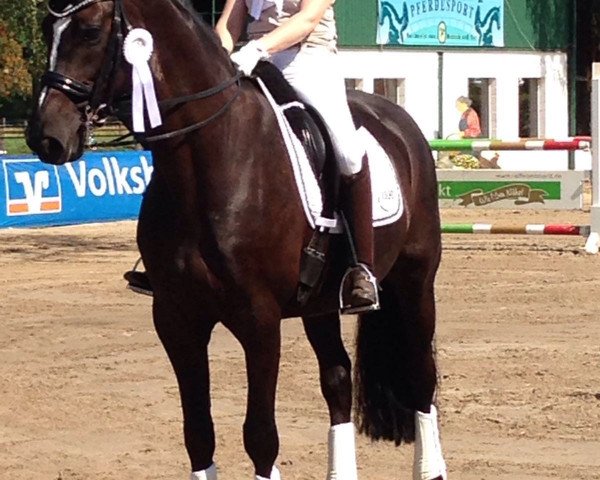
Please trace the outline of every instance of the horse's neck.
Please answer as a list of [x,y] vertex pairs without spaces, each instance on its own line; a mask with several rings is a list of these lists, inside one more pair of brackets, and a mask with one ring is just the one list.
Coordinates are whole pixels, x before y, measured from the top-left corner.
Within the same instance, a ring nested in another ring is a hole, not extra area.
[[[201,26],[175,1],[149,2],[139,9],[138,25],[132,17],[134,27],[143,26],[154,36],[154,52],[151,66],[159,100],[168,100],[197,93],[216,86],[234,75],[234,70],[226,54],[208,27]],[[185,236],[193,239],[199,236],[199,221],[204,210],[200,196],[198,177],[205,166],[198,163],[197,144],[204,131],[199,130],[191,134],[176,137],[171,140],[157,142],[151,145],[155,164],[155,175],[159,175],[181,217]],[[209,98],[196,100],[176,108],[163,116],[163,126],[157,133],[173,132],[197,123],[208,117],[225,103],[234,90],[230,88]]]
[[233,75],[233,68],[224,49],[220,45],[216,37],[207,26],[201,25],[176,1],[152,2],[154,5],[158,4],[163,7],[151,9],[147,7],[143,9],[146,28],[153,34],[156,53],[152,62],[152,67],[160,99],[167,99],[189,95],[215,86]]

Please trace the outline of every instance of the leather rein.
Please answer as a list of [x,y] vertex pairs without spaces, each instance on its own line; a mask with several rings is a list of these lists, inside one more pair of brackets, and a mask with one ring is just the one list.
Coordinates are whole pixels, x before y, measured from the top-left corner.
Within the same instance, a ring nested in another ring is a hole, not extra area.
[[[69,17],[95,3],[113,1],[115,5],[110,35],[104,60],[98,77],[92,86],[55,71],[47,70],[40,79],[42,87],[58,90],[68,97],[82,113],[82,120],[90,139],[94,128],[103,124],[109,114],[116,114],[120,109],[114,107],[115,99],[115,84],[110,81],[116,74],[123,61],[123,45],[126,34],[133,29],[124,10],[123,0],[84,0],[60,13],[48,7],[50,14],[59,19]],[[236,92],[222,107],[209,117],[195,124],[170,132],[158,135],[148,136],[136,134],[135,138],[142,142],[156,142],[184,135],[197,130],[209,124],[225,113],[240,94],[240,81],[242,74],[238,72],[233,76],[211,88],[193,94],[165,100],[158,102],[162,113],[167,114],[178,106],[197,100],[208,98],[224,91],[234,85],[238,86]],[[129,134],[112,141],[102,144],[102,146],[115,146],[133,143],[121,141],[133,135]],[[128,103],[121,100],[118,104]]]

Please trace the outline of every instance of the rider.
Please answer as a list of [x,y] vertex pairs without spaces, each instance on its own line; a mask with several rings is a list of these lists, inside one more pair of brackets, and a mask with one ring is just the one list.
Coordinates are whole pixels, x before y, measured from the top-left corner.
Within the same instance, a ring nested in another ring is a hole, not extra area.
[[259,60],[268,60],[280,69],[285,77],[302,99],[318,111],[327,125],[334,144],[337,162],[343,178],[344,208],[352,230],[358,264],[350,267],[347,277],[349,286],[343,300],[344,310],[353,312],[369,310],[378,305],[377,286],[372,272],[374,246],[372,220],[372,203],[370,177],[364,147],[358,137],[348,104],[344,80],[337,65],[337,36],[333,6],[334,0],[227,0],[221,17],[216,26],[216,30],[225,49],[232,52],[246,25],[246,19],[250,16],[247,32],[250,42],[231,55],[231,59],[244,74],[251,75]]

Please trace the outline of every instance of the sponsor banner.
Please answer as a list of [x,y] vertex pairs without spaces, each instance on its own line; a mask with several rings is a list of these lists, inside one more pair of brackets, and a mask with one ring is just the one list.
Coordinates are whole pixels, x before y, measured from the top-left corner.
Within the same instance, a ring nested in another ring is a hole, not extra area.
[[440,207],[493,208],[520,209],[581,209],[583,205],[583,183],[585,179],[585,173],[581,171],[529,172],[514,172],[499,170],[437,170]]
[[504,0],[378,0],[378,18],[377,43],[386,45],[485,47],[504,47]]
[[151,152],[117,152],[87,153],[81,160],[61,166],[46,165],[33,156],[0,157],[0,228],[14,227],[50,226],[133,219],[138,217],[142,196],[150,180],[153,171]]

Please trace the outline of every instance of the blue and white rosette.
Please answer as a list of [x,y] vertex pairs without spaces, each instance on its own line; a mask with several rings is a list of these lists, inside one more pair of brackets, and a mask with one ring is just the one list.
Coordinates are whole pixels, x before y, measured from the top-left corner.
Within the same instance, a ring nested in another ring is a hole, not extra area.
[[127,62],[132,65],[132,77],[133,93],[132,106],[133,128],[134,132],[138,133],[142,133],[146,131],[144,114],[144,108],[148,109],[147,110],[151,128],[155,128],[162,125],[162,120],[156,94],[152,73],[149,64],[153,51],[153,37],[147,30],[140,28],[132,29],[124,41],[124,55]]

